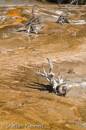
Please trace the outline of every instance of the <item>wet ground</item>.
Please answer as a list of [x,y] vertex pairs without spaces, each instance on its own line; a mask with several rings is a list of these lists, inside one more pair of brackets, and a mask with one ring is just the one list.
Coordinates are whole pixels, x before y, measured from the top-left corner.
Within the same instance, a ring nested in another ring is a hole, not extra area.
[[29,5],[40,4],[44,4],[44,2],[42,3],[36,0],[0,0],[0,5]]
[[[0,9],[0,128],[5,130],[9,128],[10,130],[15,129],[31,129],[36,130],[34,129],[55,130],[86,130],[86,68],[85,70],[86,64],[86,6],[79,7],[71,6],[46,6],[41,6],[35,5],[34,8],[35,16],[39,16],[43,23],[45,27],[37,34],[30,35],[24,32],[17,32],[20,28],[24,27],[29,20],[32,16],[31,12],[32,8],[31,6],[1,6]],[[68,76],[67,81],[68,83],[73,84],[73,89],[64,97],[59,97],[53,93],[49,93],[45,88],[48,84],[44,79],[36,75],[37,68],[42,71],[43,65],[48,72],[49,67],[46,58],[48,57],[51,60],[54,66],[54,72],[57,77],[58,72],[58,68],[60,68],[62,73],[64,77]],[[67,14],[68,13],[70,24],[61,25],[56,22],[58,18],[63,12]]]

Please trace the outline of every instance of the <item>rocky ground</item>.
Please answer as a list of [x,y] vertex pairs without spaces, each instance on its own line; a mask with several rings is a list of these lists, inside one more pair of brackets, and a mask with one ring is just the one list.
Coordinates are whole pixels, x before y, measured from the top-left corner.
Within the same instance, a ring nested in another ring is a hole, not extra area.
[[[24,32],[17,32],[18,29],[22,27],[28,22],[31,17],[31,13],[32,7],[30,6],[1,6],[0,9],[1,14],[0,15],[0,130],[5,129],[4,130],[8,129],[12,130],[13,129],[22,129],[43,130],[41,129],[48,130],[86,130],[86,68],[85,70],[86,62],[86,7],[84,6],[81,7],[75,6],[70,7],[66,6],[51,6],[47,5],[45,6],[41,6],[35,5],[34,8],[35,16],[41,16],[40,20],[42,20],[45,27],[37,34],[30,35]],[[37,68],[42,71],[43,65],[48,72],[49,67],[46,59],[47,57],[51,60],[54,66],[54,72],[57,76],[58,72],[58,68],[60,68],[62,73],[64,77],[68,76],[67,81],[68,83],[73,84],[73,89],[65,96],[67,97],[62,97],[58,96],[53,93],[49,93],[45,88],[48,84],[44,79],[36,75]],[[70,24],[61,25],[56,22],[58,18],[63,12],[67,14],[68,13]]]

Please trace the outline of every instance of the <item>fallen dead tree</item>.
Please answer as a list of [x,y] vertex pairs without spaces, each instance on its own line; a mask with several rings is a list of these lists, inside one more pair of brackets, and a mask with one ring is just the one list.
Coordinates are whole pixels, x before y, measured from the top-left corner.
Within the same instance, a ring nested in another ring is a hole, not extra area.
[[32,33],[37,34],[38,32],[39,30],[40,32],[40,28],[41,30],[44,26],[40,23],[42,23],[39,18],[41,17],[35,17],[34,14],[34,10],[32,6],[32,17],[29,21],[25,26],[23,29],[18,30],[18,32],[25,31],[27,33]]
[[56,80],[55,75],[52,71],[53,70],[53,66],[50,60],[47,58],[49,65],[50,66],[49,73],[46,73],[45,69],[43,67],[43,70],[44,74],[39,71],[41,70],[37,70],[37,75],[39,75],[46,79],[49,83],[50,85],[50,90],[52,86],[52,91],[56,94],[60,96],[65,96],[69,91],[72,87],[72,85],[69,85],[69,84],[64,81],[66,80],[63,80],[63,77],[59,69],[58,72],[59,72],[57,77],[58,77]]
[[59,15],[58,21],[57,19],[56,23],[62,24],[62,25],[67,23],[71,23],[70,22],[68,19],[68,15],[65,16],[63,13],[60,17]]

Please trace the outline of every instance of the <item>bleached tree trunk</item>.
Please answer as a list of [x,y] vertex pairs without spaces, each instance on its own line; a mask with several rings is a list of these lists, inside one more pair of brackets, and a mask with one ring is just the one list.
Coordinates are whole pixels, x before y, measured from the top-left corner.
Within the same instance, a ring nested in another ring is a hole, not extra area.
[[72,86],[66,83],[63,79],[63,77],[59,69],[58,72],[59,72],[56,80],[55,75],[52,71],[53,70],[53,66],[50,60],[47,58],[49,65],[50,66],[49,73],[46,73],[45,69],[43,67],[43,70],[44,74],[40,72],[40,70],[37,71],[37,75],[39,75],[46,79],[52,87],[53,92],[57,94],[57,95],[64,96],[67,94],[72,87]]

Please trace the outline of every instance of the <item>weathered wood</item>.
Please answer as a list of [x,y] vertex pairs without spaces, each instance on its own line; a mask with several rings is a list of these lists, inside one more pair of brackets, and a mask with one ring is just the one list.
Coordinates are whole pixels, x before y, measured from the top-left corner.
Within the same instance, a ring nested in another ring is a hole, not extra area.
[[62,24],[62,25],[66,23],[70,23],[68,19],[68,15],[64,16],[65,15],[61,15],[60,17],[59,15],[58,21],[57,19],[56,23]]
[[33,24],[31,23],[36,22],[37,18],[38,19],[40,18],[39,17],[35,18],[29,21],[25,26],[26,28],[29,24]]
[[40,16],[39,16],[35,18],[34,11],[34,5],[32,8],[32,16],[28,23],[26,24],[24,30],[18,30],[18,32],[24,31],[28,33],[33,33],[37,34],[39,30],[43,28],[44,26],[40,24],[43,23],[39,20]]
[[71,4],[76,5],[78,5],[78,0],[72,0],[71,3]]
[[[48,57],[47,59],[50,67],[49,72],[50,73],[46,73],[45,69],[43,67],[43,70],[44,74],[39,71],[41,70],[37,70],[37,75],[39,75],[46,79],[52,87],[53,92],[57,94],[57,95],[64,96],[69,92],[72,87],[71,85],[66,83],[65,81],[64,83],[63,77],[59,68],[58,71],[59,72],[56,80],[55,75],[52,71],[53,70],[53,66],[50,60],[49,59]],[[51,90],[51,87],[50,88]]]
[[33,15],[32,19],[34,19],[35,18],[34,13],[34,5],[32,8],[32,15]]

